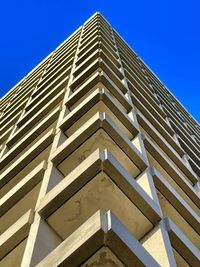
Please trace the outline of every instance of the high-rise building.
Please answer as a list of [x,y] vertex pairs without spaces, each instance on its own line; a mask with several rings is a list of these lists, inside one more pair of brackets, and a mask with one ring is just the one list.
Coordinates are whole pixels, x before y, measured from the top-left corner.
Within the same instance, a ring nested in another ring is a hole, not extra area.
[[200,126],[161,82],[100,14],[96,13],[2,98],[0,105],[0,217],[0,267],[34,266],[43,267],[65,266],[70,267],[164,266],[200,266],[200,189],[199,185],[200,167]]

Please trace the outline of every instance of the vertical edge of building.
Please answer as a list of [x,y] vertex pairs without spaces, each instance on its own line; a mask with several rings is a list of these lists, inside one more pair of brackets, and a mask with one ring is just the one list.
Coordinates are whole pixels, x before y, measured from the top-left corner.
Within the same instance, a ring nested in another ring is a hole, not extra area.
[[98,11],[25,77],[1,99],[0,108],[0,266],[30,267],[79,266],[85,267],[94,266],[191,266],[196,267],[200,265],[200,186],[199,182],[200,170],[200,126],[138,56],[125,42]]

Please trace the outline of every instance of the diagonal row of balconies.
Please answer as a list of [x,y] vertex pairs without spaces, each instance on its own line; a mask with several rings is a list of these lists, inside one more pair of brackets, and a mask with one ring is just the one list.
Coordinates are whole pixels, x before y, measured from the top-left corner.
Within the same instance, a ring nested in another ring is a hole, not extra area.
[[[130,262],[140,266],[173,266],[187,264],[197,266],[199,260],[199,202],[199,196],[192,186],[197,182],[197,178],[189,167],[182,160],[184,152],[180,145],[173,139],[174,130],[165,122],[165,112],[159,111],[159,104],[144,77],[138,77],[139,65],[136,72],[128,66],[124,76],[110,26],[98,14],[84,25],[78,49],[72,77],[68,77],[78,38],[80,31],[72,37],[72,43],[68,42],[57,49],[40,82],[24,114],[18,124],[18,128],[7,144],[8,149],[1,159],[0,164],[2,170],[0,181],[2,198],[0,211],[2,226],[0,238],[1,251],[0,256],[5,264],[16,257],[26,267],[26,259],[23,255],[24,250],[28,253],[26,247],[31,244],[33,251],[30,255],[30,266],[85,266],[101,260],[105,265],[108,261],[124,266],[129,266]],[[61,109],[60,104],[68,90],[69,95],[64,104],[64,116],[56,127]],[[45,181],[48,185],[46,194],[40,199],[41,184]],[[58,147],[52,148],[52,142],[59,137]],[[50,77],[55,70],[57,79]],[[125,77],[128,81],[128,88],[124,82]],[[48,157],[51,164],[47,165]]]

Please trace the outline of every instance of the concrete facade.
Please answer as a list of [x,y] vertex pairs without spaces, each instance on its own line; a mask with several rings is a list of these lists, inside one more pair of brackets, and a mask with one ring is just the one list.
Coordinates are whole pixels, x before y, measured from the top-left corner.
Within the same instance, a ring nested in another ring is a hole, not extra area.
[[103,266],[107,267],[138,266],[200,266],[200,136],[200,126],[161,82],[100,14],[96,13],[1,99],[0,107],[0,266],[44,267],[65,266],[74,267],[78,266],[87,267]]

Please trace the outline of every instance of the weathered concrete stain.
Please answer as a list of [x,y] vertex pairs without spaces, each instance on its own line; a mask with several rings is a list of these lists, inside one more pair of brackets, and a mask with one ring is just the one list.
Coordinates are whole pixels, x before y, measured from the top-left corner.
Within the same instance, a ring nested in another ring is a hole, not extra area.
[[84,267],[102,267],[100,266],[105,267],[120,267],[119,265],[115,263],[112,259],[107,258],[107,252],[103,251],[105,252],[101,252],[99,256],[99,259],[94,261],[93,263],[84,265]]

